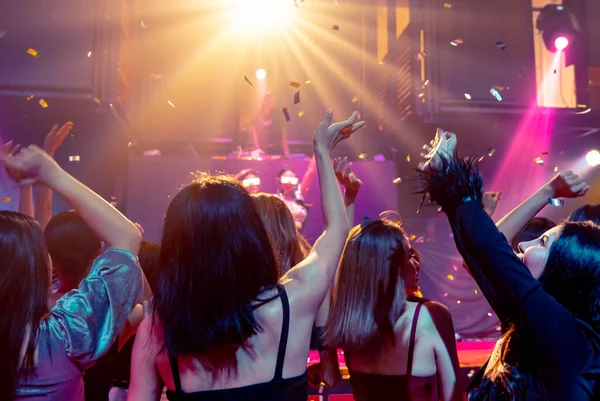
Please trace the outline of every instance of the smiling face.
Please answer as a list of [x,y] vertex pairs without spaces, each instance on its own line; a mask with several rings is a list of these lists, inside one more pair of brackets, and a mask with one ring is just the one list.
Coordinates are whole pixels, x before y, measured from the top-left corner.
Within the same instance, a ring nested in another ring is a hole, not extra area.
[[298,179],[296,174],[292,170],[287,170],[281,174],[279,181],[280,181],[281,188],[286,195],[290,194],[294,192],[298,184]]
[[246,175],[242,181],[242,184],[249,194],[256,194],[260,192],[261,186],[260,178],[257,175],[250,173]]
[[556,239],[560,232],[561,226],[557,226],[548,230],[540,237],[531,241],[521,242],[519,245],[519,249],[522,253],[522,260],[526,266],[527,266],[534,278],[539,279],[543,272],[547,261],[550,248]]

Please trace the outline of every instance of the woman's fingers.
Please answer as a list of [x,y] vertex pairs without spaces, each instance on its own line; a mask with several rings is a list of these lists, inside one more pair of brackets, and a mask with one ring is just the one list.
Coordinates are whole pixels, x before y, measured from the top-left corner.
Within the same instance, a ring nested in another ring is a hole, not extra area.
[[347,164],[345,169],[344,172],[344,177],[346,178],[350,177],[349,176],[352,172],[352,162],[351,162]]

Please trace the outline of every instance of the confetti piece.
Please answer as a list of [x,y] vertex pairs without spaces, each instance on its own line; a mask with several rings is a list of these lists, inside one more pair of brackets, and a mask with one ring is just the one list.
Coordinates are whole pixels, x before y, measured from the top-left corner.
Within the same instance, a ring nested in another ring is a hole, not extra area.
[[301,111],[299,112],[298,113],[298,117],[303,117],[305,113],[303,112],[305,111]]
[[558,172],[558,166],[555,166],[553,171],[556,172]]
[[295,88],[299,89],[301,85],[301,84],[297,82],[291,81],[289,84],[289,86],[295,87]]
[[456,39],[452,41],[451,40],[450,44],[455,47],[459,46],[459,45],[464,43],[464,40],[460,39]]
[[501,95],[496,89],[492,88],[490,90],[491,95],[495,97],[497,101],[502,101],[503,99]]
[[461,304],[461,300],[457,300],[456,302],[457,304]]
[[445,297],[449,296],[448,295],[448,293],[446,292],[442,295]]
[[40,104],[42,108],[47,108],[48,106],[47,102],[43,99],[40,99],[38,103]]
[[411,156],[409,155],[407,155],[405,159],[408,163],[409,162],[411,161]]
[[393,184],[398,184],[402,182],[402,178],[400,177],[398,177],[393,180]]
[[384,129],[383,125],[378,125],[378,131],[382,132]]
[[333,25],[332,28],[332,30],[337,31],[341,30],[340,29],[338,25]]
[[488,311],[487,316],[491,317],[493,315],[491,314],[493,313],[489,312]]
[[2,202],[10,202],[11,200],[11,198],[9,197],[4,197],[0,199]]
[[300,103],[300,93],[299,91],[294,94],[294,105],[295,105]]
[[358,96],[354,96],[352,99],[352,103],[357,103],[359,100]]
[[496,86],[492,86],[492,88],[498,91],[502,91],[506,88],[504,86],[500,86],[494,85]]
[[73,156],[69,156],[69,158],[68,158],[70,162],[78,162],[80,161],[80,157],[79,155],[75,155]]
[[87,56],[89,59],[92,55],[92,51],[89,51],[87,55]]
[[419,93],[418,96],[419,98],[423,98],[425,95],[425,93],[423,92]]
[[39,59],[39,54],[35,49],[31,48],[29,48],[28,50],[27,48],[27,53],[31,55],[32,56],[37,59],[38,57]]
[[445,3],[444,4],[444,8],[448,9],[452,8],[452,4],[448,2],[447,2]]
[[548,152],[541,152],[542,155],[547,155],[550,153]]
[[449,280],[454,281],[455,279],[453,275],[452,274],[448,274],[447,277]]
[[464,97],[468,100],[471,100],[472,98],[472,96],[470,94],[466,93],[464,93]]
[[475,373],[475,370],[471,369],[473,370],[470,370],[467,376],[469,377],[467,378],[471,378]]
[[503,50],[506,48],[506,44],[500,39],[496,39],[495,41],[495,45],[498,49]]
[[496,150],[492,147],[490,147],[487,151],[488,156],[490,157],[494,154]]
[[366,154],[365,152],[361,152],[358,157],[358,158],[362,160],[363,159],[365,159],[367,155]]
[[475,295],[478,295],[479,294],[479,290],[475,289],[474,292]]
[[543,166],[544,164],[544,160],[542,158],[538,157],[533,160],[539,165]]
[[417,60],[423,60],[426,56],[427,55],[425,51],[422,51],[416,55]]
[[168,104],[174,108],[175,108],[175,106],[169,99],[168,102],[167,100]]
[[94,99],[92,100],[98,104],[102,103],[100,102],[102,101],[98,98],[93,98]]
[[286,120],[286,122],[289,122],[291,119],[290,115],[287,109],[287,108],[284,107],[282,110],[284,116]]
[[244,76],[245,81],[252,87],[254,87],[254,86],[247,76]]
[[29,101],[33,99],[34,97],[34,95],[31,95],[27,97],[26,100]]
[[430,82],[429,78],[428,80],[427,80],[423,83],[423,87],[426,87]]
[[564,200],[560,199],[553,198],[549,198],[548,201],[549,204],[553,206],[558,207],[564,206]]

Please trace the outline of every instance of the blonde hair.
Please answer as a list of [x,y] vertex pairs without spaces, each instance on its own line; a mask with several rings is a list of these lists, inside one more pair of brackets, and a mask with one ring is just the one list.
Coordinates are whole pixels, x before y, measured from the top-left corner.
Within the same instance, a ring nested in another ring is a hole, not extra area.
[[325,331],[324,338],[326,344],[331,347],[366,352],[380,350],[382,345],[395,343],[394,328],[396,322],[406,308],[406,295],[401,271],[407,263],[409,245],[404,231],[399,223],[388,220],[376,220],[354,227],[351,231],[341,258],[337,280],[333,295],[329,318]]

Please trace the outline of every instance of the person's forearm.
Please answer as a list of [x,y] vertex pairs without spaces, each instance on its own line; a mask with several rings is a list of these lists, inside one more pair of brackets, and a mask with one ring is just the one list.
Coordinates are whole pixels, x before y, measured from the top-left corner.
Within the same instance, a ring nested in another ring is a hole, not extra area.
[[348,229],[348,222],[343,204],[343,200],[339,184],[335,175],[328,149],[315,146],[315,159],[317,167],[317,171],[321,195],[321,202],[324,221],[326,229],[337,228],[344,230]]
[[507,239],[509,243],[513,240],[529,221],[539,213],[545,206],[548,202],[548,199],[552,197],[552,190],[546,185],[514,209],[501,219],[496,225],[498,229]]
[[19,207],[18,212],[34,218],[33,197],[33,190],[31,185],[25,185],[20,188],[20,192]]
[[141,239],[141,234],[135,225],[124,216],[115,208],[91,190],[64,171],[57,168],[46,183],[50,187],[67,200],[92,229],[97,233],[100,238],[108,243],[111,247],[125,250],[137,255],[139,250]]
[[35,216],[36,219],[40,225],[43,231],[52,217],[52,201],[53,191],[45,185],[39,185],[36,189]]
[[352,227],[354,224],[354,218],[355,214],[356,202],[355,204],[357,193],[355,192],[349,192],[347,189],[344,195],[344,201],[346,209],[346,215],[348,220],[348,224]]

